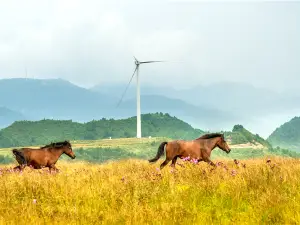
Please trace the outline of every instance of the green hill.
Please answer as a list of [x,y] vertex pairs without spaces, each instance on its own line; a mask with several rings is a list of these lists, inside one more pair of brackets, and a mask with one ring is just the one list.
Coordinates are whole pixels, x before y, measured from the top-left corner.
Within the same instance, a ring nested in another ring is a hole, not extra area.
[[[100,120],[96,120],[86,123],[79,123],[68,120],[51,120],[29,121],[21,121],[13,123],[12,125],[0,131],[0,147],[25,146],[29,146],[42,145],[53,141],[66,140],[94,140],[112,137],[113,138],[119,138],[136,137],[136,117],[130,117],[132,118],[118,120],[110,119],[108,120],[104,118]],[[156,113],[154,114],[146,114],[142,115],[142,135],[145,137],[151,136],[156,137],[167,137],[175,139],[193,139],[200,136],[203,132],[202,130],[196,129],[183,121],[169,115],[170,114]]]
[[[43,145],[52,141],[58,141],[66,139],[73,140],[73,146],[79,159],[84,161],[95,162],[104,162],[108,160],[116,160],[130,158],[148,159],[157,153],[157,148],[162,141],[173,139],[194,139],[205,133],[201,130],[195,129],[183,121],[169,115],[170,114],[156,113],[142,115],[142,132],[144,137],[152,136],[160,138],[155,138],[138,140],[130,137],[135,137],[136,133],[136,118],[132,117],[127,119],[115,120],[111,119],[109,120],[105,119],[83,123],[72,122],[71,120],[44,120],[33,122],[29,121],[15,122],[10,126],[0,131],[0,147],[4,148],[0,152],[0,164],[9,163],[13,162],[13,160],[10,149],[4,147],[25,146],[36,146]],[[233,150],[229,155],[220,150],[213,150],[212,159],[242,159],[262,157],[270,155],[299,158],[300,154],[285,149],[277,148],[272,148],[269,142],[245,129],[242,125],[235,125],[232,130],[224,132],[225,137],[230,144]],[[247,144],[241,148],[237,146],[239,144]],[[67,156],[63,156],[63,160],[69,160]],[[110,137],[114,140],[106,140]]]
[[281,148],[286,148],[291,150],[300,152],[300,117],[294,117],[294,118],[287,122],[282,125],[278,128],[269,136],[267,140],[275,147],[278,146]]
[[241,125],[235,125],[232,130],[232,132],[225,132],[225,137],[229,139],[231,143],[232,144],[236,145],[237,144],[244,144],[248,143],[253,144],[260,144],[264,147],[268,148],[268,149],[272,147],[270,143],[269,142],[265,140],[257,134],[254,134],[249,131],[246,129]]

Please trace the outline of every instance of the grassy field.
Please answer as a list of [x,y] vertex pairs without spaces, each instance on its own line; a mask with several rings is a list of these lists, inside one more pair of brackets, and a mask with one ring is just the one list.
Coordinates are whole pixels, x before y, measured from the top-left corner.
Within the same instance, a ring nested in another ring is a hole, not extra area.
[[183,167],[179,167],[173,172],[169,166],[160,172],[157,168],[161,161],[151,164],[144,160],[135,160],[131,159],[101,164],[83,163],[84,162],[70,163],[59,161],[57,166],[62,170],[57,174],[49,174],[46,169],[37,171],[27,168],[22,174],[9,172],[10,165],[3,166],[0,175],[0,224],[161,224],[297,224],[300,220],[300,163],[299,159],[277,158],[273,157],[268,164],[266,158],[251,160],[241,160],[237,166],[232,160],[225,160],[213,171],[205,162],[198,165],[185,162]]
[[[161,142],[165,140],[171,140],[168,138],[143,138],[139,139],[135,138],[122,138],[118,139],[110,139],[90,140],[75,140],[71,141],[73,149],[81,149],[79,148],[87,149],[96,148],[115,147],[119,147],[131,150],[138,150],[141,145]],[[11,154],[11,149],[13,148],[0,148],[0,155],[7,155]],[[27,147],[37,148],[40,146],[28,146]],[[13,147],[16,148],[20,148],[21,146],[19,147]]]
[[[157,151],[158,145],[163,141],[171,139],[166,138],[144,138],[140,139],[132,138],[125,138],[121,139],[116,139],[108,140],[110,139],[87,141],[72,141],[72,145],[74,150],[77,155],[78,160],[93,162],[105,162],[109,160],[116,160],[132,158],[141,159],[148,159],[154,157]],[[259,148],[245,144],[246,145],[239,145],[237,146],[231,145],[233,151],[228,155],[219,149],[215,149],[212,153],[212,159],[216,159],[223,158],[221,159],[231,158],[242,159],[255,158],[264,156],[270,152],[263,148]],[[2,148],[0,151],[0,163],[5,164],[13,162],[14,160],[11,152],[12,148]],[[62,156],[62,160],[68,160],[67,156]],[[28,146],[31,147],[36,148],[39,146]]]

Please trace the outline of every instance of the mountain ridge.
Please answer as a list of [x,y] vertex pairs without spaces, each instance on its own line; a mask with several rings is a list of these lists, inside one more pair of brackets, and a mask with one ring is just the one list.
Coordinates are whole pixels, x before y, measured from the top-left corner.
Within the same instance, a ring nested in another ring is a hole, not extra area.
[[[71,119],[80,122],[86,122],[94,119],[109,118],[125,118],[136,115],[135,100],[131,99],[126,100],[117,108],[116,106],[119,98],[106,94],[98,93],[75,85],[68,81],[60,79],[29,79],[16,78],[12,79],[4,79],[0,80],[0,102],[6,107],[21,113],[29,120],[40,120],[44,118],[49,118],[65,120]],[[224,118],[225,113],[211,108],[208,110],[201,106],[195,106],[178,99],[161,96],[152,96],[142,95],[142,105],[141,103],[142,113],[158,112],[170,113],[175,116],[182,117],[186,120],[198,126],[202,126],[205,121],[212,121],[208,125],[213,122],[217,124],[225,123],[230,124]],[[200,112],[201,118],[194,112]],[[235,115],[230,118],[234,119]],[[227,115],[227,119],[231,116]]]

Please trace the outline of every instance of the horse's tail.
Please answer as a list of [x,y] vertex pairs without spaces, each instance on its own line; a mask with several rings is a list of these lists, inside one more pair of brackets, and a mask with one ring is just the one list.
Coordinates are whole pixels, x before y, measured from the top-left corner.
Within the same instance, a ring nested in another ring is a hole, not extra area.
[[17,149],[13,149],[12,152],[15,156],[17,161],[18,161],[19,164],[24,165],[22,164],[27,164],[27,162],[23,152]]
[[165,147],[167,144],[167,142],[162,142],[158,148],[157,154],[156,154],[155,158],[148,160],[150,162],[156,162],[164,153]]

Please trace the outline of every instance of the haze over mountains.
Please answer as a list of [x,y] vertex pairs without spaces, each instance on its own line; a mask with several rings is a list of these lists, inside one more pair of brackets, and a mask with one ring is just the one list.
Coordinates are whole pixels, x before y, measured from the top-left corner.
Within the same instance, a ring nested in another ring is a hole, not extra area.
[[25,118],[21,113],[11,110],[5,107],[0,107],[0,124],[3,128],[3,126],[7,126],[14,122],[15,121],[24,120]]
[[[239,83],[220,82],[211,85],[203,86],[196,86],[190,89],[182,90],[165,86],[141,86],[141,101],[142,113],[161,112],[173,115],[189,123],[195,127],[205,130],[230,130],[234,124],[242,124],[246,126],[252,131],[266,137],[277,127],[296,115],[299,107],[295,104],[300,98],[289,94],[282,94],[269,90]],[[126,86],[122,83],[97,85],[90,89],[83,88],[61,79],[42,80],[36,79],[19,79],[0,79],[0,106],[4,109],[11,110],[11,116],[2,116],[0,122],[2,127],[9,125],[12,121],[21,119],[36,120],[45,118],[62,119],[71,119],[75,121],[83,122],[103,118],[124,118],[136,115],[135,90],[135,84],[131,85],[121,105],[116,109],[117,103]],[[273,117],[277,119],[268,120]]]
[[[266,137],[279,126],[296,115],[300,115],[300,106],[295,102],[299,102],[300,96],[296,91],[290,90],[279,92],[264,88],[259,88],[245,83],[225,82],[220,82],[207,85],[196,85],[189,89],[174,88],[166,86],[153,86],[145,85],[141,87],[141,91],[142,95],[156,95],[179,99],[187,103],[204,108],[216,110],[234,118],[226,122],[222,121],[222,124],[216,125],[217,121],[210,123],[205,129],[213,130],[224,129],[229,129],[233,125],[231,121],[233,120],[235,125],[237,123],[243,124],[255,132]],[[116,84],[110,84],[96,85],[90,89],[94,91],[105,94],[112,93],[117,97],[121,95],[126,85],[125,83],[118,83]],[[135,95],[135,85],[131,85],[127,92],[125,99],[134,101]],[[191,123],[198,126],[198,124]]]

